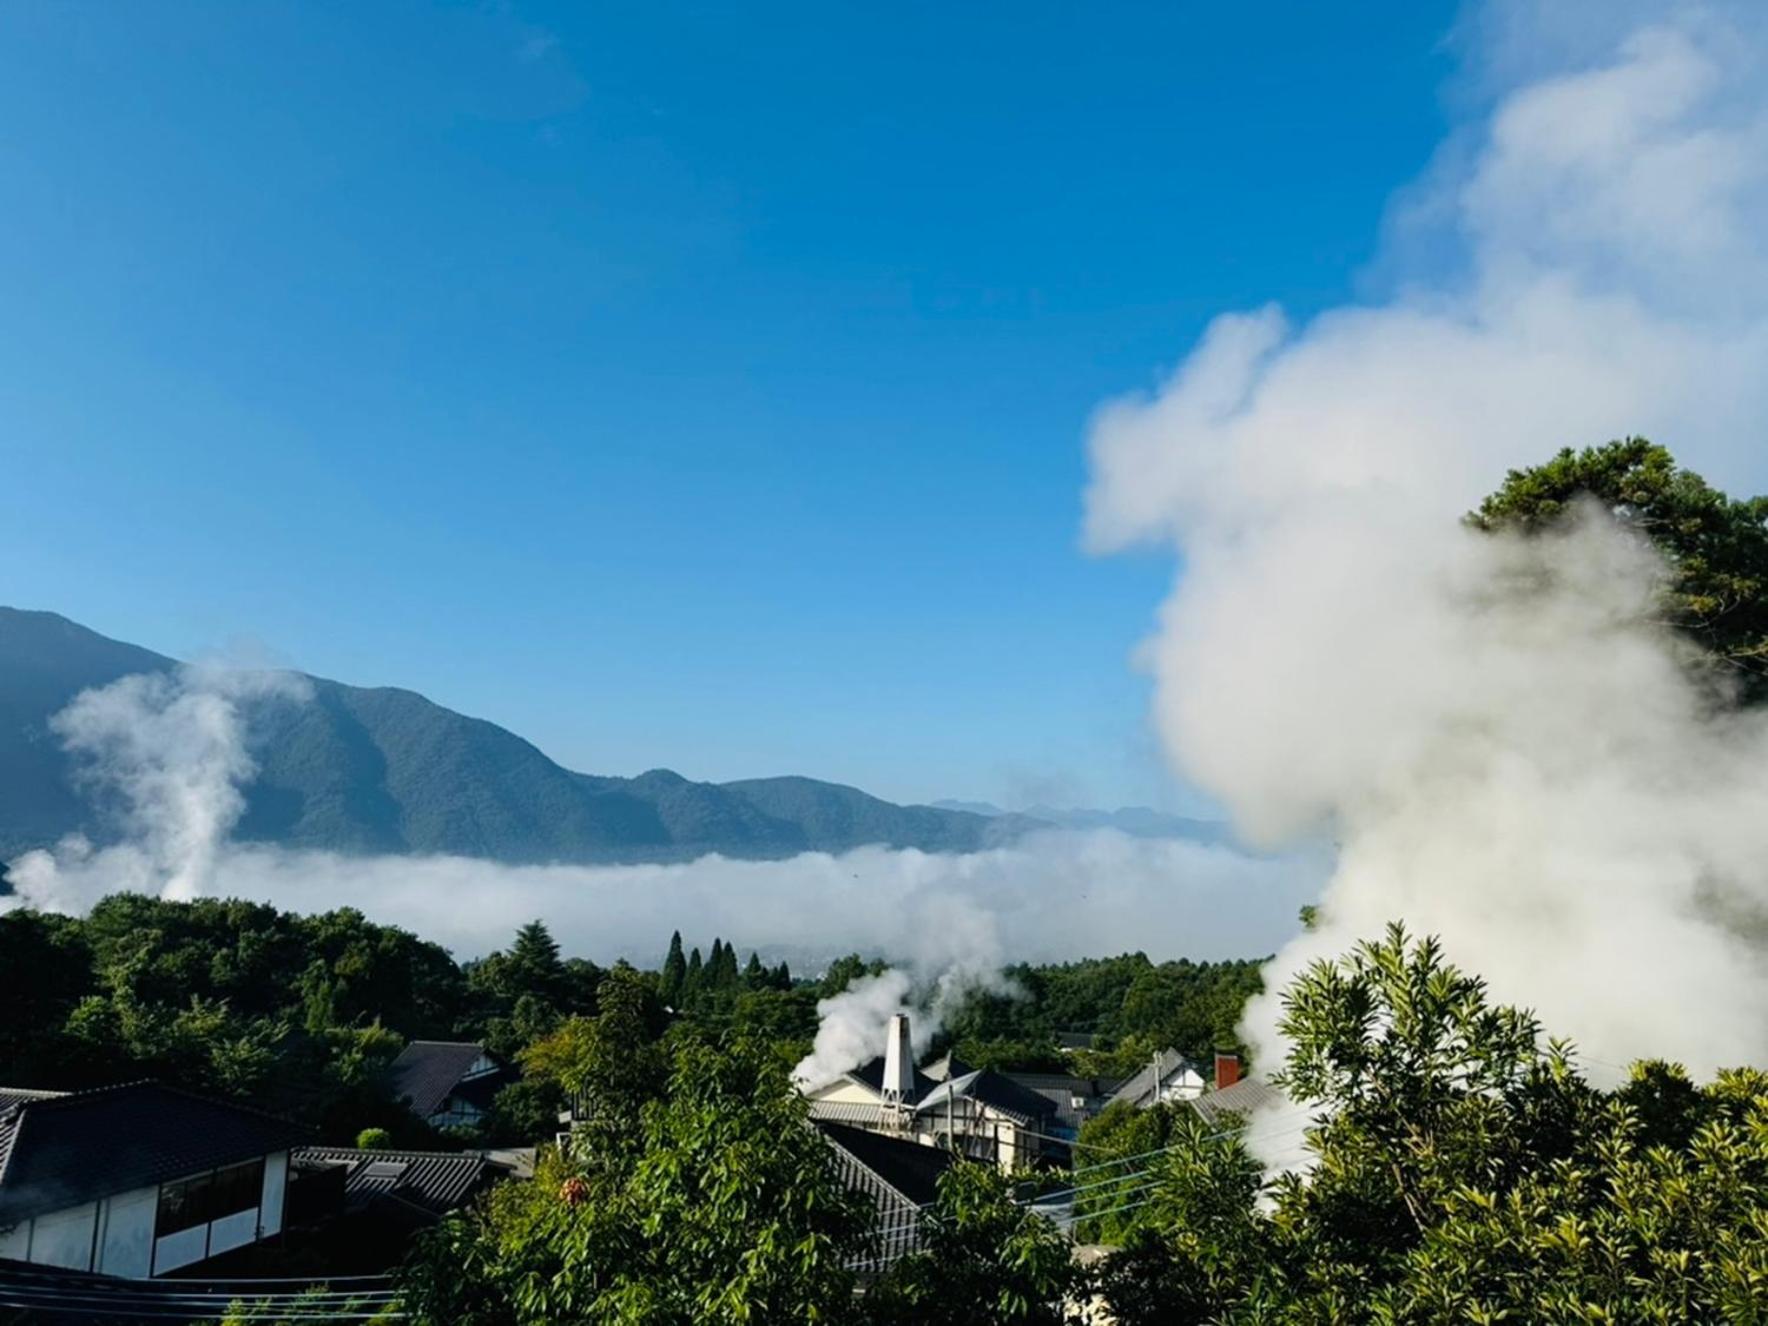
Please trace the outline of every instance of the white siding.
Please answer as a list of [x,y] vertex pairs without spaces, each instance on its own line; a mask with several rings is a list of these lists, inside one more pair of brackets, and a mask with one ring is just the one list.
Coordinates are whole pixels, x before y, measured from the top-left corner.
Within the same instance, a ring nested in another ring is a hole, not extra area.
[[158,1187],[149,1187],[114,1196],[106,1200],[100,1236],[99,1264],[95,1269],[105,1274],[136,1278],[149,1276],[152,1272],[153,1235],[157,1211]]
[[259,1215],[257,1207],[219,1218],[210,1224],[208,1255],[215,1256],[253,1242],[257,1235]]
[[266,1161],[259,1220],[259,1237],[267,1238],[278,1234],[282,1227],[285,1197],[288,1153],[280,1152],[266,1157]]
[[25,1220],[6,1230],[0,1231],[0,1258],[22,1261],[27,1261],[31,1231],[31,1221]]
[[29,1259],[34,1263],[78,1270],[91,1270],[98,1204],[94,1202],[35,1218]]
[[208,1224],[201,1224],[160,1238],[155,1242],[153,1274],[160,1275],[204,1259],[207,1254]]

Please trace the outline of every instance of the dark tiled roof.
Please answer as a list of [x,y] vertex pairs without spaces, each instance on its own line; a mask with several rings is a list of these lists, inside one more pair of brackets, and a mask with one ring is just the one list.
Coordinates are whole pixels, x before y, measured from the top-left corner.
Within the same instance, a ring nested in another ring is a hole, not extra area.
[[1262,1107],[1286,1103],[1288,1098],[1282,1091],[1263,1079],[1247,1077],[1229,1087],[1204,1093],[1189,1102],[1209,1125],[1218,1126],[1228,1122],[1226,1116],[1231,1114],[1246,1118]]
[[1055,1091],[1084,1096],[1101,1096],[1111,1094],[1119,1085],[1118,1080],[1083,1077],[1073,1075],[1014,1071],[1008,1070],[1004,1075],[1011,1080],[1031,1090],[1041,1093]]
[[1060,1031],[1055,1034],[1058,1048],[1064,1050],[1089,1050],[1095,1047],[1097,1036],[1093,1033],[1070,1031]]
[[19,1102],[0,1112],[0,1225],[118,1193],[207,1171],[297,1146],[309,1138],[309,1131],[291,1122],[235,1104],[207,1099],[155,1082],[139,1082],[74,1094]]
[[62,1092],[17,1088],[0,1087],[0,1114],[15,1105],[32,1101],[56,1098],[67,1093]]
[[412,1112],[425,1119],[438,1111],[459,1085],[469,1069],[485,1051],[482,1046],[471,1043],[413,1041],[406,1046],[390,1067],[391,1083],[395,1095],[408,1101]]
[[437,1218],[462,1205],[488,1183],[508,1173],[507,1168],[478,1154],[365,1150],[348,1148],[304,1147],[292,1153],[292,1160],[300,1166],[336,1165],[347,1169],[344,1186],[346,1201],[352,1205],[366,1204],[380,1198],[392,1198]]
[[817,1124],[830,1144],[862,1166],[910,1204],[921,1207],[935,1198],[938,1177],[954,1162],[954,1156],[944,1149],[835,1123],[821,1122]]
[[942,1083],[922,1097],[916,1108],[917,1112],[937,1110],[950,1098],[975,1100],[1028,1123],[1055,1113],[1057,1108],[1051,1100],[1013,1081],[1003,1074],[991,1069],[984,1069]]
[[[884,1060],[881,1055],[854,1070],[850,1075],[874,1091],[881,1093],[883,1080]],[[916,1068],[913,1075],[913,1098],[918,1100],[935,1085],[935,1081]]]

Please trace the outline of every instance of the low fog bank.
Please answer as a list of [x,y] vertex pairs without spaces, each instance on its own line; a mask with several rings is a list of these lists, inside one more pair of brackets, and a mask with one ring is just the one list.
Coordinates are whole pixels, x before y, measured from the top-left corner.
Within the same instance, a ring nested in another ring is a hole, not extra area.
[[[989,961],[1045,960],[1143,950],[1153,957],[1243,957],[1272,951],[1295,931],[1298,906],[1317,892],[1328,870],[1324,860],[1303,856],[1267,858],[1181,841],[1152,841],[1103,832],[1038,834],[1010,847],[960,856],[870,847],[837,856],[816,852],[778,861],[731,860],[712,855],[690,863],[624,866],[508,866],[462,857],[357,857],[253,847],[227,847],[219,853],[206,893],[254,899],[305,913],[354,906],[376,921],[403,926],[469,959],[506,944],[517,923],[543,917],[567,953],[605,962],[624,956],[643,965],[659,961],[671,931],[681,929],[689,946],[721,936],[739,948],[813,963],[851,951],[888,956],[932,972]],[[90,900],[106,889],[104,852],[60,866],[63,897]],[[134,878],[126,886],[152,891],[150,879]]]

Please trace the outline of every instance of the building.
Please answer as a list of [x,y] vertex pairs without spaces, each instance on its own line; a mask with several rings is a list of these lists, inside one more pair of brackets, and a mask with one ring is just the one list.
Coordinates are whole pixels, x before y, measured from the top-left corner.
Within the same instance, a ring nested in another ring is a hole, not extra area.
[[913,1065],[907,1015],[892,1017],[883,1055],[808,1093],[811,1118],[820,1124],[840,1124],[987,1161],[1007,1171],[1031,1166],[1044,1159],[1065,1159],[1066,1146],[1054,1130],[1057,1109],[1050,1100],[993,1070],[975,1070],[949,1055],[924,1073]]
[[515,1074],[477,1043],[412,1041],[401,1052],[389,1068],[392,1090],[415,1114],[434,1127],[473,1126],[481,1122],[497,1091],[514,1080]]
[[877,1132],[835,1123],[821,1122],[817,1125],[834,1158],[838,1172],[848,1188],[871,1198],[877,1209],[878,1242],[871,1254],[854,1267],[862,1272],[880,1270],[920,1247],[921,1210],[936,1198],[938,1178],[956,1159],[947,1151]]
[[1194,1099],[1202,1095],[1210,1085],[1200,1067],[1175,1050],[1169,1048],[1152,1057],[1151,1061],[1123,1082],[1106,1102],[1107,1106],[1123,1102],[1137,1109],[1145,1109],[1160,1103]]
[[491,1184],[513,1173],[511,1167],[478,1153],[375,1150],[311,1146],[294,1149],[290,1159],[293,1178],[288,1223],[312,1223],[336,1215],[371,1215],[398,1225],[426,1227],[470,1201]]
[[1058,1134],[1072,1139],[1082,1125],[1102,1111],[1105,1106],[1122,1084],[1118,1079],[1086,1077],[1073,1075],[1007,1070],[1005,1076],[1017,1084],[1043,1096],[1055,1106]]
[[307,1130],[277,1117],[152,1082],[138,1082],[72,1094],[0,1090],[0,1258],[73,1270],[139,1278],[162,1275],[278,1235],[282,1229],[290,1150],[309,1140]]
[[1262,1114],[1285,1123],[1292,1118],[1308,1118],[1307,1111],[1293,1104],[1280,1089],[1260,1078],[1246,1077],[1189,1101],[1204,1122],[1214,1128],[1225,1127],[1233,1123],[1249,1121],[1254,1114]]

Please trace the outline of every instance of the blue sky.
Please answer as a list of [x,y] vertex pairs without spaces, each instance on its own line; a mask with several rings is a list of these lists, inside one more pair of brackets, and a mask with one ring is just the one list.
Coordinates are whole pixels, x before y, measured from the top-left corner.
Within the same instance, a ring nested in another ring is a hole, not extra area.
[[515,729],[570,766],[616,774],[664,764],[696,778],[808,772],[894,797],[1189,804],[1162,771],[1131,656],[1174,572],[1165,556],[1089,559],[1077,545],[1086,420],[1102,399],[1151,386],[1218,312],[1278,299],[1298,315],[1356,295],[1391,193],[1422,169],[1443,133],[1449,4],[866,5],[13,3],[0,21],[0,602],[55,609],[107,633],[181,655],[246,641],[297,667],[359,684],[399,684]]

